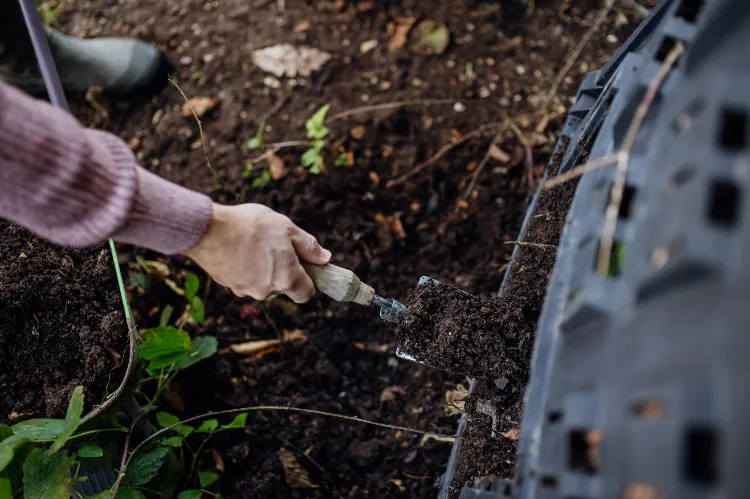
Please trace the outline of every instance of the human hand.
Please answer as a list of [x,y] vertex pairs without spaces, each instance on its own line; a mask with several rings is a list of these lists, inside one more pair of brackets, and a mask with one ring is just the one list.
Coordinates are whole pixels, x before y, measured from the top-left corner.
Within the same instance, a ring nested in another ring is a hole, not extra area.
[[214,204],[213,217],[205,235],[199,243],[185,253],[199,265],[217,282],[229,288],[238,296],[250,296],[256,299],[263,300],[274,294],[285,294],[298,303],[303,303],[312,298],[316,291],[313,282],[300,263],[300,259],[310,263],[322,265],[328,263],[331,253],[320,246],[315,237],[299,228],[288,218],[260,204],[247,204],[232,206]]

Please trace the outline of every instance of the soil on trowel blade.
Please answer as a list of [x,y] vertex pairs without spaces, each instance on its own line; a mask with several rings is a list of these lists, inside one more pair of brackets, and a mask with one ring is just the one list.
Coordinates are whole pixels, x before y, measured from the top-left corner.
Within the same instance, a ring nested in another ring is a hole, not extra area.
[[126,357],[127,329],[110,253],[104,248],[81,250],[52,246],[19,227],[0,221],[0,388],[0,425],[38,417],[64,417],[72,391],[76,386],[83,385],[87,408],[102,401],[108,392],[114,390],[119,380],[115,369]]
[[475,376],[506,376],[518,369],[516,361],[505,356],[506,350],[502,333],[503,329],[514,330],[520,328],[512,314],[504,313],[502,300],[497,297],[475,296],[448,284],[441,283],[437,285],[423,285],[409,291],[406,300],[407,310],[401,315],[398,329],[399,351],[406,353],[431,366],[454,372]]

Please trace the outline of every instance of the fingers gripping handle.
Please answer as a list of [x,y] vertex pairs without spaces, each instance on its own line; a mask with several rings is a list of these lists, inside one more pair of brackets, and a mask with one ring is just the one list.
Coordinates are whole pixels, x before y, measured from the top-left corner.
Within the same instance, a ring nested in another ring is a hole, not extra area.
[[322,265],[318,265],[302,262],[303,267],[310,276],[317,290],[323,293],[337,301],[344,302],[352,302],[366,306],[371,304],[375,295],[373,288],[366,284],[361,282],[359,278],[350,270],[330,264]]

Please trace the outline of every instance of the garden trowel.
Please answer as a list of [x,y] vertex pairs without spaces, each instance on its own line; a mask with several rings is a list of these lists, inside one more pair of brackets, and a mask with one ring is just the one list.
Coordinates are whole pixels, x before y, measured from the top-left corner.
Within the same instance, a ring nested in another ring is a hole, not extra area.
[[[311,278],[317,290],[339,302],[351,302],[366,306],[375,305],[380,307],[380,317],[388,324],[395,326],[399,321],[399,315],[406,310],[405,306],[393,298],[384,298],[375,294],[374,288],[363,282],[350,270],[330,264],[318,265],[302,262],[303,266]],[[408,351],[399,341],[396,354],[401,358],[425,364],[420,358],[419,352]],[[424,276],[419,279],[418,286],[431,285],[437,285],[438,281]]]

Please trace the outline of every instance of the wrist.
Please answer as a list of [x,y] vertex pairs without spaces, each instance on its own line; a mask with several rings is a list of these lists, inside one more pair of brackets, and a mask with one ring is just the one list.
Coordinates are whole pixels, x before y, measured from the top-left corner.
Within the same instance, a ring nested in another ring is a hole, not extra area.
[[229,207],[218,203],[213,203],[211,219],[203,236],[195,245],[184,253],[187,256],[194,259],[200,259],[200,256],[206,254],[214,252],[220,245],[219,241],[222,233],[224,233],[229,219],[228,212]]

